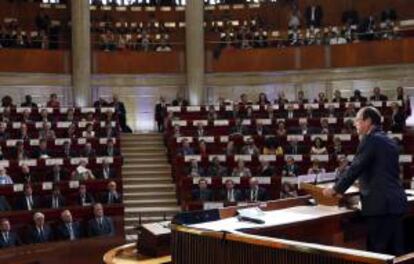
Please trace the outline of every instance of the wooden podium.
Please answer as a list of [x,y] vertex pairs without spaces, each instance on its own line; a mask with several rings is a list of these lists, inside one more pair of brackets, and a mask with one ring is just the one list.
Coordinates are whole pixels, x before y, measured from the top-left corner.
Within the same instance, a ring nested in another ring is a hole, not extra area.
[[323,195],[323,191],[324,189],[329,187],[329,188],[333,186],[333,184],[316,184],[318,185],[307,183],[301,183],[300,188],[310,194],[314,199],[316,203],[317,204],[329,206],[338,206],[346,204],[348,204],[348,198],[354,195],[359,194],[359,190],[358,188],[353,186],[341,197],[327,197]]

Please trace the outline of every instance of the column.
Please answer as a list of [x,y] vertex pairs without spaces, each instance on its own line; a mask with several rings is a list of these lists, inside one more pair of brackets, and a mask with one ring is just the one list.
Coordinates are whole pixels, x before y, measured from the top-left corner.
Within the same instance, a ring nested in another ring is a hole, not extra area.
[[204,103],[204,68],[205,64],[204,31],[204,1],[200,0],[190,0],[186,2],[186,44],[186,52],[187,86],[186,93],[191,105],[199,105]]
[[91,89],[90,85],[91,81],[91,50],[90,27],[90,8],[88,0],[71,0],[71,14],[72,36],[72,81],[74,101],[76,106],[84,107],[92,105],[91,98]]

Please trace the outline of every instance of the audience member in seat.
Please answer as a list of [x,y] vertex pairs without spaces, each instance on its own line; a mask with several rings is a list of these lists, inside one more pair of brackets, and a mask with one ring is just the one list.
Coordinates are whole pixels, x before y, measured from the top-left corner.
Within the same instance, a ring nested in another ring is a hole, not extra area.
[[2,103],[2,107],[5,108],[14,108],[15,106],[13,102],[13,100],[11,96],[7,95],[3,97],[1,101]]
[[404,131],[406,120],[406,118],[404,114],[400,109],[400,108],[397,103],[393,102],[391,105],[392,112],[391,121],[392,119],[391,126],[391,131],[394,133],[401,133]]
[[311,148],[310,154],[315,155],[321,155],[328,154],[328,152],[326,148],[323,144],[322,139],[320,137],[316,137],[314,140],[313,146]]
[[307,135],[314,134],[316,132],[314,128],[312,128],[308,127],[308,125],[307,120],[300,120],[299,123],[299,131],[298,129],[297,134]]
[[68,210],[63,210],[61,214],[61,218],[62,222],[57,228],[57,234],[59,239],[64,240],[71,240],[71,241],[79,239],[82,237],[80,222],[74,221],[71,212]]
[[332,100],[333,103],[343,103],[347,101],[347,99],[342,97],[341,92],[339,90],[335,90],[334,92],[334,96]]
[[246,105],[250,104],[251,103],[248,98],[247,94],[243,93],[240,95],[240,99],[239,104]]
[[95,108],[99,108],[106,107],[108,106],[108,102],[104,99],[105,98],[99,97],[97,101],[95,101],[93,105]]
[[307,105],[305,109],[305,113],[304,117],[307,118],[311,119],[312,118],[316,118],[317,116],[312,105]]
[[122,196],[117,190],[117,186],[115,181],[110,181],[107,186],[107,192],[106,192],[102,195],[101,200],[102,204],[118,204],[122,203]]
[[23,196],[19,197],[16,202],[16,208],[17,210],[21,210],[32,211],[32,210],[40,207],[40,204],[37,197],[33,195],[33,191],[31,185],[29,184],[25,184],[24,187],[24,192]]
[[54,93],[50,95],[50,98],[48,102],[47,103],[47,107],[55,108],[59,108],[60,106],[60,101],[59,103],[58,98],[56,94]]
[[45,122],[43,123],[51,122],[52,117],[49,116],[47,109],[42,109],[40,112],[40,117],[39,122]]
[[101,179],[109,179],[116,178],[116,173],[114,169],[112,168],[111,167],[109,162],[107,159],[103,159],[102,162],[102,168],[100,172],[98,173],[98,177]]
[[236,148],[233,140],[229,140],[231,141],[228,141],[226,146],[224,150],[225,154],[225,155],[230,156],[232,156],[238,153],[237,149]]
[[258,148],[255,144],[253,139],[252,138],[248,138],[245,146],[242,148],[241,153],[245,155],[249,155],[258,156],[260,154],[260,150]]
[[37,159],[44,159],[49,158],[52,156],[49,150],[48,149],[47,144],[47,140],[43,138],[39,140],[39,146],[35,151],[33,157]]
[[56,183],[62,181],[70,180],[69,179],[68,171],[64,168],[57,164],[56,164],[54,165],[53,165],[52,169],[48,175],[48,180]]
[[320,163],[318,159],[314,159],[312,162],[312,166],[308,169],[308,174],[316,174],[325,173],[325,169],[320,166]]
[[9,175],[7,175],[6,170],[4,167],[0,167],[0,186],[2,185],[6,185],[13,184],[13,181]]
[[76,201],[78,205],[83,206],[89,206],[95,203],[94,197],[88,191],[87,193],[87,188],[85,184],[80,184],[79,187],[78,193],[76,197]]
[[227,170],[224,166],[220,165],[220,162],[218,157],[213,157],[213,158],[208,168],[207,172],[207,176],[214,177],[222,177],[227,176]]
[[192,147],[190,147],[190,144],[188,140],[187,139],[183,139],[182,142],[182,147],[183,148],[179,149],[178,154],[182,156],[190,155],[194,155],[194,151]]
[[270,102],[267,98],[266,94],[265,93],[261,93],[260,92],[259,97],[257,104],[261,105],[262,106],[270,104]]
[[244,125],[243,124],[243,120],[239,118],[236,118],[234,127],[232,127],[231,131],[231,135],[243,135],[248,134],[248,130],[246,126]]
[[349,103],[344,112],[344,117],[350,117],[352,118],[356,116],[356,114],[355,105],[353,103]]
[[34,123],[34,122],[31,118],[31,112],[27,109],[23,111],[22,116],[21,122],[25,124],[29,124],[33,125]]
[[345,155],[340,157],[339,156],[337,160],[338,162],[338,166],[335,170],[335,180],[336,182],[340,180],[340,176],[345,174],[343,174],[349,167],[349,162]]
[[187,167],[186,172],[187,176],[192,177],[197,177],[204,176],[204,172],[203,168],[200,167],[197,161],[198,160],[192,159],[191,158],[189,166]]
[[64,197],[61,194],[59,186],[55,184],[53,187],[52,194],[46,198],[46,207],[48,208],[55,209],[59,209],[65,206],[66,202]]
[[197,129],[194,136],[197,137],[202,137],[207,135],[207,133],[204,128],[202,123],[198,123],[197,125]]
[[298,141],[296,140],[291,140],[290,142],[289,140],[289,145],[288,145],[286,150],[286,154],[295,155],[300,155],[304,153],[304,149],[302,145],[298,145]]
[[322,119],[321,120],[321,128],[320,133],[323,134],[331,134],[331,128],[330,130],[328,119],[324,119],[326,118]]
[[200,140],[198,146],[197,151],[196,149],[196,154],[203,156],[201,157],[206,157],[208,155],[207,146],[204,140]]
[[106,122],[105,124],[103,136],[107,138],[111,138],[119,136],[118,135],[117,130],[113,127],[111,121],[110,122]]
[[45,216],[44,214],[40,212],[36,212],[33,217],[34,222],[34,226],[33,226],[29,229],[28,238],[29,243],[34,243],[32,244],[48,242],[53,240],[53,234],[51,228],[46,224],[45,223]]
[[285,93],[282,91],[281,90],[278,94],[278,98],[273,102],[280,105],[288,104],[289,102],[289,101],[286,97]]
[[207,121],[208,119],[209,124],[213,124],[215,120],[219,119],[218,118],[218,114],[215,109],[213,105],[210,105],[209,108],[207,116]]
[[82,137],[89,139],[95,138],[95,131],[93,129],[93,124],[89,123],[88,123],[86,127],[86,130],[82,132]]
[[266,201],[267,199],[267,194],[264,188],[259,187],[259,184],[258,179],[253,177],[249,181],[249,189],[247,190],[246,191],[244,195],[245,200],[246,200],[249,202]]
[[229,179],[225,181],[225,188],[222,192],[221,190],[221,200],[223,200],[225,202],[238,202],[242,200],[242,194],[240,190],[234,188],[234,184],[233,180]]
[[266,118],[272,120],[272,121],[276,118],[276,114],[274,112],[273,106],[272,104],[268,104],[267,106],[266,104]]
[[238,159],[237,161],[237,165],[236,166],[233,170],[232,175],[234,177],[250,177],[252,176],[251,172],[249,168],[245,167],[244,161],[242,159]]
[[1,195],[0,196],[0,213],[2,212],[11,211],[12,209],[10,205],[5,196]]
[[94,218],[89,221],[88,224],[88,233],[89,237],[104,236],[111,236],[115,235],[115,232],[113,222],[111,218],[104,215],[104,210],[102,204],[98,203],[94,205],[93,213],[94,211]]
[[68,128],[66,129],[64,135],[65,133],[65,138],[72,139],[76,139],[77,137],[77,127],[75,123],[71,123],[73,124],[70,124]]
[[344,126],[341,131],[342,134],[348,134],[355,135],[356,133],[356,129],[354,125],[352,120],[350,119],[348,120],[344,123]]
[[16,141],[16,145],[15,149],[13,149],[12,157],[17,160],[20,160],[29,159],[30,157],[29,153],[26,151],[24,145],[22,141],[18,141],[17,143]]
[[362,96],[360,90],[356,90],[355,89],[354,94],[350,99],[350,102],[358,102],[365,103],[367,100],[367,98]]
[[81,160],[79,163],[79,164],[76,169],[72,172],[72,180],[80,181],[84,181],[91,180],[95,179],[95,177],[90,169],[87,168],[87,163],[85,160]]
[[39,132],[39,138],[42,139],[50,140],[54,140],[56,137],[54,130],[51,129],[51,127],[50,123],[46,122],[44,122],[42,126],[42,128]]
[[95,151],[92,147],[92,144],[88,142],[87,142],[84,147],[80,154],[81,157],[92,158],[96,156],[96,152]]
[[182,96],[179,92],[176,96],[176,100],[175,98],[172,102],[172,106],[180,106],[185,107],[189,105],[188,101],[182,97]]
[[275,172],[274,168],[271,166],[270,165],[269,161],[266,161],[264,160],[260,162],[259,171],[258,169],[259,173],[258,175],[263,176],[267,176],[269,177],[274,176]]
[[8,140],[10,136],[9,137],[9,133],[6,130],[6,124],[4,123],[0,123],[0,140],[3,141]]
[[304,105],[302,104],[306,104],[310,101],[306,98],[305,99],[304,92],[302,90],[298,92],[296,103],[300,104]]
[[77,153],[72,148],[71,142],[69,141],[65,141],[63,145],[63,155],[61,155],[65,158],[70,158],[77,157]]
[[16,233],[11,230],[11,226],[9,220],[6,218],[2,218],[0,221],[0,248],[8,248],[18,246],[22,244],[19,237]]
[[265,145],[263,149],[263,154],[266,155],[272,155],[283,156],[284,152],[283,148],[278,143],[276,138],[272,137],[271,138],[267,138],[265,141]]
[[256,123],[256,128],[254,132],[253,130],[254,135],[263,136],[268,135],[269,133],[269,132],[268,128],[264,126],[260,123]]
[[328,103],[328,99],[326,98],[326,94],[323,92],[321,92],[318,94],[318,98],[315,99],[314,102],[319,104],[323,104]]
[[104,155],[107,156],[113,157],[118,156],[120,155],[120,151],[116,148],[115,148],[113,139],[108,139],[107,142],[105,151]]
[[9,123],[11,120],[10,116],[11,112],[10,108],[5,108],[4,107],[3,112],[0,116],[0,122],[7,123]]
[[29,183],[37,180],[32,174],[29,166],[25,164],[24,163],[21,167],[21,173],[20,177],[22,178],[25,183]]
[[208,189],[208,183],[206,179],[200,179],[198,182],[198,188],[193,190],[192,191],[192,200],[195,201],[205,202],[213,200],[212,199],[212,194],[211,190]]
[[323,116],[330,118],[336,118],[340,116],[338,112],[337,114],[337,111],[333,105],[329,105],[327,109],[323,114]]
[[306,23],[308,27],[313,26],[318,28],[319,27],[322,25],[323,14],[323,10],[321,6],[316,4],[316,1],[312,1],[312,5],[306,7],[305,13]]
[[32,96],[30,95],[25,95],[25,100],[22,104],[21,102],[21,107],[24,107],[37,108],[37,104],[32,101]]
[[341,140],[339,137],[334,137],[333,139],[333,143],[332,154],[335,156],[337,156],[341,154],[344,154],[344,151]]
[[295,162],[294,158],[289,156],[286,160],[286,164],[283,167],[282,172],[282,176],[287,177],[296,177],[299,173],[299,168],[297,164]]
[[74,122],[79,121],[75,116],[75,112],[73,108],[69,108],[67,111],[66,116],[64,120],[64,121],[69,122]]
[[373,94],[370,98],[371,101],[387,101],[388,99],[388,97],[382,94],[381,95],[381,91],[379,87],[375,87],[373,90]]
[[286,125],[284,121],[279,121],[277,125],[276,134],[277,137],[282,137],[286,136],[287,132],[286,127]]
[[[174,125],[174,128],[173,135],[176,139],[177,138],[181,136],[180,126],[178,125]],[[168,122],[167,123],[168,125]]]

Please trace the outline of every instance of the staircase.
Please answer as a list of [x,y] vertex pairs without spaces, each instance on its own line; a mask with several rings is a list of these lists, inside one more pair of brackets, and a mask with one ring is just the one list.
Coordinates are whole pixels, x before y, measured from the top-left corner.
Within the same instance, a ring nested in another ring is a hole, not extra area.
[[180,210],[176,198],[175,186],[172,181],[171,172],[171,167],[167,159],[166,148],[163,143],[163,139],[162,134],[156,133],[151,134],[122,134],[121,139],[121,149],[124,160],[124,164],[122,168],[122,174],[124,198],[124,219],[126,239],[131,242],[136,241],[137,237],[135,229],[139,222],[141,216],[141,223],[145,223],[161,221],[165,219],[169,219]]

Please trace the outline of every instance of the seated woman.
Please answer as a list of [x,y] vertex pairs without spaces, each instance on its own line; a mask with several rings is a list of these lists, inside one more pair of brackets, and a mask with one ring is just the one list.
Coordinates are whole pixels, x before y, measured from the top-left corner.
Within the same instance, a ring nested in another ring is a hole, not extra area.
[[89,139],[94,138],[95,136],[95,132],[93,130],[93,126],[90,122],[88,125],[87,123],[86,129],[84,132],[83,130],[82,137]]
[[325,173],[326,171],[325,169],[320,166],[320,164],[319,160],[315,159],[314,161],[313,159],[312,165],[308,170],[308,174],[316,174]]
[[245,167],[244,161],[242,159],[238,159],[240,160],[237,160],[237,166],[233,169],[232,176],[235,177],[251,177],[252,175],[250,169]]
[[266,155],[273,155],[282,156],[284,155],[284,151],[282,147],[283,146],[280,146],[275,138],[270,138],[266,139],[264,148],[263,149],[263,154]]
[[311,149],[310,153],[314,155],[321,155],[328,154],[328,152],[325,146],[323,146],[322,139],[320,137],[316,137],[314,141],[314,143]]
[[276,136],[281,137],[287,136],[286,135],[287,133],[286,126],[285,122],[281,121],[279,121],[277,127],[276,132]]

